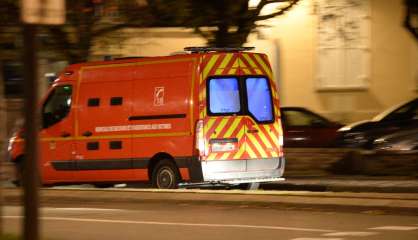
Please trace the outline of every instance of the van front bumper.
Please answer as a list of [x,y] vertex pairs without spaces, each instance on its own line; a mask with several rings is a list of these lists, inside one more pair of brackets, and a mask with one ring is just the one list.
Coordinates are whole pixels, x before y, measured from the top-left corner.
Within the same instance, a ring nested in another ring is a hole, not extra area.
[[203,182],[215,182],[231,184],[262,182],[271,182],[284,180],[282,177],[284,172],[285,160],[283,156],[278,158],[260,159],[236,160],[220,160],[202,161],[201,163],[203,178]]

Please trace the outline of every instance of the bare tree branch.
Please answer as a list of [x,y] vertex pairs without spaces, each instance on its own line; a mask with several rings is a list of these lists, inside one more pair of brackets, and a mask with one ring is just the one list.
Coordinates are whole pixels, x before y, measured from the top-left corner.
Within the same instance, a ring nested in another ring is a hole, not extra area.
[[[255,21],[260,21],[269,19],[283,14],[287,11],[289,10],[300,1],[298,0],[293,0],[289,1],[285,1],[290,3],[289,4],[289,5],[283,8],[282,8],[278,11],[270,14],[259,16],[255,18]],[[268,3],[263,3],[266,5],[271,3],[284,2],[279,0],[280,1],[264,1]],[[261,5],[261,2],[260,3]]]

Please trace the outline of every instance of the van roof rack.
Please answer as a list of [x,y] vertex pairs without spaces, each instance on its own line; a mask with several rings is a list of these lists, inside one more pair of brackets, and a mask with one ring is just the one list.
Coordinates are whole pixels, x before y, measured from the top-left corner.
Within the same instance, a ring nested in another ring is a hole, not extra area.
[[253,50],[256,48],[254,47],[186,47],[185,46],[184,51],[188,51],[194,53],[217,52],[237,52]]

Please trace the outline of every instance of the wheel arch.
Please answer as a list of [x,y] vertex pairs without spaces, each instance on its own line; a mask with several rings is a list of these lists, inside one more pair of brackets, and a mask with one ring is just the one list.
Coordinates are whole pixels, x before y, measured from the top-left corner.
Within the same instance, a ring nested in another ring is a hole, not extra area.
[[[180,173],[179,168],[175,161],[173,156],[165,152],[160,152],[156,154],[150,159],[150,161],[148,165],[148,178],[150,182],[151,180],[153,171],[158,162],[165,159],[171,161],[176,167],[178,172]],[[180,178],[182,178],[181,174],[179,174]]]

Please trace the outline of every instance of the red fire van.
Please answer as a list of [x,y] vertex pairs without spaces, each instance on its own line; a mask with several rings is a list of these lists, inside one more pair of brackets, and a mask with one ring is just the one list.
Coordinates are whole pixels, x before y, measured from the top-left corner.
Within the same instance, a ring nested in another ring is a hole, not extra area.
[[[242,51],[247,49],[194,48],[186,48],[189,53],[174,56],[133,58],[70,65],[61,73],[50,89],[41,106],[42,126],[40,133],[40,158],[41,182],[45,184],[90,183],[94,184],[149,181],[157,188],[175,188],[180,183],[223,183],[227,184],[256,183],[280,180],[284,170],[283,135],[280,117],[278,93],[272,75],[272,71],[266,55]],[[10,157],[20,170],[24,159],[24,143],[20,132],[9,141]]]

